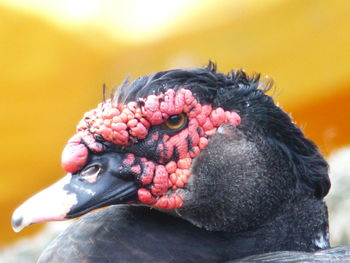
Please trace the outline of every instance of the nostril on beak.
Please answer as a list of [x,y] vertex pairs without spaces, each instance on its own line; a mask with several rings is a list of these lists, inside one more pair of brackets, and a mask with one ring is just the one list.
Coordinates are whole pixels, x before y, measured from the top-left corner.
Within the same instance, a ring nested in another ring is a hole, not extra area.
[[19,232],[22,228],[23,218],[23,216],[13,216],[12,219],[12,223],[11,221],[12,227],[13,228],[15,232]]

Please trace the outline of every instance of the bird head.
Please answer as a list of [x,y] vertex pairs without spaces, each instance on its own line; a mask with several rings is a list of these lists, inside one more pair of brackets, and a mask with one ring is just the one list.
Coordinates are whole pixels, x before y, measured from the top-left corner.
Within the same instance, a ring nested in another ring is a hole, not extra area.
[[263,222],[287,200],[304,194],[320,199],[327,193],[329,186],[327,165],[313,143],[304,137],[301,131],[291,122],[290,117],[281,110],[265,92],[270,86],[269,82],[259,81],[259,76],[249,77],[242,71],[235,71],[227,75],[217,73],[215,65],[210,64],[205,68],[166,71],[140,78],[131,83],[125,82],[111,98],[103,101],[98,107],[86,113],[77,126],[76,134],[69,140],[62,153],[62,167],[68,173],[63,179],[29,199],[13,213],[13,227],[17,231],[32,223],[75,218],[97,208],[118,204],[150,206],[181,217],[198,226],[211,230],[227,230],[240,231]]

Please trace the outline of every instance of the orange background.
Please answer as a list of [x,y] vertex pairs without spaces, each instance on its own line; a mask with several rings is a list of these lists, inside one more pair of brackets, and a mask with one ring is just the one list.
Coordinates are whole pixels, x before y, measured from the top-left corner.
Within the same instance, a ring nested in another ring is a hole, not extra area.
[[[115,27],[98,19],[88,22],[77,22],[71,17],[55,16],[55,11],[17,4],[21,1],[4,1],[0,6],[0,83],[1,87],[0,156],[1,165],[0,182],[0,245],[4,244],[37,231],[40,225],[27,228],[19,234],[13,233],[10,224],[11,214],[16,206],[39,190],[55,181],[64,174],[60,166],[60,153],[68,138],[74,133],[76,125],[85,111],[95,107],[102,98],[102,86],[104,82],[109,87],[119,85],[129,73],[131,78],[171,68],[204,66],[209,59],[217,62],[219,71],[226,72],[232,69],[243,68],[249,73],[260,72],[274,78],[276,89],[271,93],[285,110],[292,113],[293,118],[320,147],[326,155],[336,148],[350,143],[349,113],[350,105],[350,1],[297,0],[235,1],[221,0],[185,1],[168,17],[157,18],[156,12],[162,12],[162,5],[141,10],[137,0],[133,0],[135,6],[123,11],[122,6],[109,7],[116,18],[125,19],[125,25],[122,20],[116,22]],[[145,25],[152,18],[153,24]],[[139,12],[133,13],[136,8]]]

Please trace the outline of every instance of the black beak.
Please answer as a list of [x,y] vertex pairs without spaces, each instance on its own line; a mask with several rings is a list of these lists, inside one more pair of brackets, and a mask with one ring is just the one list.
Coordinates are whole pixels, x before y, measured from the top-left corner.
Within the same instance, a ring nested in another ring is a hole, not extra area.
[[106,153],[99,155],[91,154],[88,164],[75,174],[69,174],[55,184],[33,196],[15,210],[12,219],[12,223],[13,229],[17,232],[21,230],[28,225],[40,222],[63,220],[80,216],[94,209],[114,204],[131,203],[137,201],[137,192],[139,185],[132,172],[127,165],[124,164],[125,154],[113,153]]

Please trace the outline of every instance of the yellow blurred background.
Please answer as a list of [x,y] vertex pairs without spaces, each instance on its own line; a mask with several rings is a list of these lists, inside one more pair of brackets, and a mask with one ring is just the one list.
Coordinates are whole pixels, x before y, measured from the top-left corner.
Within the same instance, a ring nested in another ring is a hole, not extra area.
[[325,154],[350,143],[349,113],[350,109],[350,0],[215,0],[130,0],[126,1],[88,0],[3,0],[0,4],[0,83],[1,87],[0,156],[1,165],[0,180],[0,245],[7,244],[18,238],[30,235],[40,229],[40,225],[27,228],[19,234],[14,234],[10,226],[11,213],[19,204],[34,193],[55,181],[64,174],[60,166],[60,153],[68,138],[74,133],[76,125],[85,111],[95,107],[101,101],[103,82],[110,88],[120,84],[129,73],[131,78],[171,68],[205,66],[209,59],[218,64],[219,71],[226,72],[232,69],[244,68],[248,73],[260,72],[274,78],[276,89],[272,94],[282,107],[289,112],[310,138],[314,140]]

